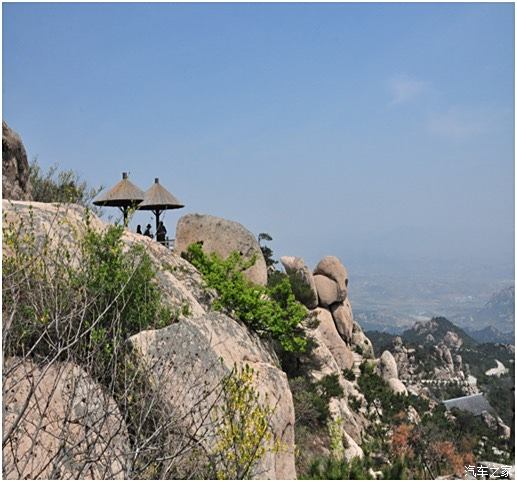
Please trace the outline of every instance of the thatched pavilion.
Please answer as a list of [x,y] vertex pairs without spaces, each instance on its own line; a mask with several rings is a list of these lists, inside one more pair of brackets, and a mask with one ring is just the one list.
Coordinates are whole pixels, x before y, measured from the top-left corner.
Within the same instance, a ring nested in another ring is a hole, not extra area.
[[93,202],[93,205],[111,207],[117,207],[122,211],[124,218],[124,225],[127,226],[128,214],[130,208],[136,208],[144,199],[144,192],[139,188],[128,180],[128,176],[127,172],[122,172],[122,180],[106,192],[99,195]]
[[151,187],[145,192],[143,201],[138,206],[138,210],[147,210],[152,211],[156,218],[156,231],[158,231],[159,219],[162,212],[169,209],[177,209],[185,207],[181,202],[159,183],[159,178],[155,178],[155,181]]

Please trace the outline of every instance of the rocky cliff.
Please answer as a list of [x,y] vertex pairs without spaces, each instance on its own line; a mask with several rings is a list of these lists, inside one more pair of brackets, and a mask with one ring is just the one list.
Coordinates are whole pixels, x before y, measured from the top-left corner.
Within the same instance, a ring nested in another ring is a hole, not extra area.
[[[287,377],[271,345],[239,322],[224,314],[212,311],[212,304],[215,294],[206,288],[198,271],[176,253],[145,237],[126,231],[122,234],[125,247],[142,245],[154,265],[163,301],[172,308],[182,307],[177,322],[161,329],[147,330],[134,335],[128,341],[136,356],[151,368],[149,384],[160,387],[160,402],[175,414],[187,414],[194,407],[202,413],[199,394],[191,386],[210,391],[222,377],[236,367],[247,365],[253,368],[258,392],[274,409],[270,424],[282,449],[267,451],[255,469],[255,477],[273,479],[296,479],[295,458],[295,414]],[[363,455],[360,445],[367,422],[363,415],[349,406],[350,397],[361,400],[357,384],[346,379],[343,370],[357,371],[362,360],[373,358],[372,345],[354,320],[348,296],[348,273],[338,259],[330,256],[323,259],[312,273],[302,261],[282,258],[288,272],[301,270],[312,293],[310,314],[320,322],[315,326],[307,326],[306,331],[316,342],[311,361],[302,359],[315,381],[329,374],[336,375],[344,395],[330,399],[331,418],[338,423],[347,459]],[[120,428],[106,447],[97,446],[103,453],[116,455],[95,468],[82,465],[80,455],[71,453],[58,464],[47,465],[61,448],[50,441],[37,441],[44,451],[33,451],[30,458],[24,448],[34,444],[26,431],[17,426],[16,437],[10,440],[11,452],[5,459],[5,472],[8,477],[27,477],[61,475],[80,477],[90,472],[94,477],[126,477],[131,474],[131,462],[122,456],[130,442],[125,428]],[[60,366],[52,364],[43,369],[46,375],[39,377],[36,386],[32,386],[34,375],[23,360],[4,379],[4,396],[7,401],[4,431],[8,430],[23,410],[25,425],[38,417],[37,409],[21,410],[24,406],[37,407],[57,389],[52,418],[58,417],[68,409],[78,410],[74,394],[60,396],[69,373],[76,373],[92,397],[100,397],[104,391],[72,364]],[[83,228],[84,210],[77,206],[3,200],[5,223],[32,223],[37,239],[44,239],[49,233],[56,244],[74,246]],[[83,438],[66,417],[63,429],[70,444]],[[110,428],[120,418],[115,403],[111,401],[114,422],[99,430],[103,439],[109,438]],[[107,225],[91,214],[89,223],[95,230],[104,231]],[[52,374],[56,369],[62,384],[55,387]],[[211,237],[217,237],[217,233],[210,231],[203,234],[209,246]],[[25,385],[28,390],[10,392],[10,387]],[[203,436],[210,441],[215,435],[207,430]],[[189,366],[187,375],[174,368]],[[17,364],[15,359],[7,359],[6,364]],[[3,256],[11,255],[7,247]],[[26,461],[20,468],[19,460]],[[53,429],[49,423],[50,438]]]

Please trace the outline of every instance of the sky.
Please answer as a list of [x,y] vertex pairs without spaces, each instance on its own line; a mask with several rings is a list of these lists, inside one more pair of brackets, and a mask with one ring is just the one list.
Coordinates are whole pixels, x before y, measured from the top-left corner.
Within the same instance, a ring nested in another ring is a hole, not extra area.
[[[352,272],[397,271],[479,272],[478,266],[490,267],[497,277],[514,270],[514,5],[508,4],[57,4],[3,3],[3,119],[22,136],[30,160],[36,157],[44,168],[58,162],[61,167],[75,170],[92,185],[113,186],[127,170],[131,180],[145,191],[156,178],[186,205],[182,211],[168,211],[164,221],[171,235],[180,215],[195,212],[211,214],[240,222],[254,233],[268,232],[275,256],[300,255],[313,267],[322,256],[336,254]],[[149,213],[140,213],[131,225],[153,223]]]

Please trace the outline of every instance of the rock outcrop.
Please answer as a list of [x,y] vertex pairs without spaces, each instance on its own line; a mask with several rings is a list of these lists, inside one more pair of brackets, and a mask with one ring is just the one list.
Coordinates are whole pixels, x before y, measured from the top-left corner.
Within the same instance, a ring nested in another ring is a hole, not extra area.
[[19,135],[10,128],[4,120],[2,126],[2,199],[22,200],[31,199],[31,189],[29,175],[29,165],[25,148]]
[[[344,373],[359,375],[359,366],[363,361],[374,358],[373,346],[360,327],[353,319],[352,307],[348,295],[348,272],[336,256],[326,256],[318,264],[312,275],[301,258],[288,256],[280,258],[287,272],[297,272],[306,279],[313,279],[316,297],[310,304],[305,303],[319,323],[317,327],[307,328],[307,335],[316,343],[310,357],[302,356],[300,360],[314,380],[318,381],[327,376],[335,376],[343,390],[343,396],[332,398],[329,404],[329,410],[333,423],[334,430],[339,430],[342,447],[340,455],[349,461],[353,458],[363,456],[361,445],[364,429],[369,424],[365,417],[366,409],[364,396],[358,389],[357,382],[345,379]],[[365,408],[360,410],[350,408],[351,400]],[[314,301],[320,306],[314,309]],[[309,280],[308,285],[313,286]],[[322,450],[320,455],[325,455]]]
[[343,303],[334,304],[331,308],[333,318],[337,329],[340,335],[346,343],[351,344],[354,325],[353,327],[353,317],[351,305],[348,299]]
[[362,354],[365,359],[372,359],[375,357],[372,343],[364,333],[362,329],[358,323],[354,320],[353,326],[351,346],[356,351]]
[[395,378],[390,378],[388,381],[388,385],[393,392],[397,394],[407,395],[409,393],[408,392],[404,384],[399,379]]
[[252,233],[239,223],[210,215],[194,214],[189,214],[179,219],[176,230],[175,250],[180,254],[185,251],[193,243],[202,242],[203,252],[210,253],[216,252],[221,257],[225,258],[235,251],[241,253],[246,260],[256,256],[255,264],[243,273],[253,284],[267,285],[267,267],[261,250],[257,240]]
[[131,337],[129,341],[153,371],[154,381],[163,387],[163,402],[169,405],[174,413],[178,413],[178,421],[188,413],[194,413],[197,418],[194,422],[198,435],[209,444],[215,439],[214,426],[209,418],[207,424],[207,413],[215,400],[219,381],[235,367],[250,366],[254,371],[257,390],[264,401],[275,409],[270,422],[274,433],[283,449],[277,452],[269,451],[254,471],[256,477],[268,479],[291,479],[296,477],[294,462],[294,408],[286,375],[278,366],[278,360],[259,338],[242,325],[223,314],[213,312],[204,316],[184,320],[163,329],[145,331]]
[[4,412],[3,437],[10,433],[3,451],[3,475],[9,479],[126,479],[129,465],[129,439],[125,423],[114,400],[79,367],[71,363],[56,362],[41,368],[30,361],[11,357],[4,364],[3,396]]
[[344,300],[344,298],[340,297],[337,283],[333,280],[323,275],[315,275],[314,280],[317,292],[318,293],[319,305],[326,308],[330,307],[332,304],[337,303]]
[[379,360],[378,367],[381,377],[386,381],[387,381],[393,378],[398,379],[398,371],[396,362],[391,352],[386,349],[382,354]]

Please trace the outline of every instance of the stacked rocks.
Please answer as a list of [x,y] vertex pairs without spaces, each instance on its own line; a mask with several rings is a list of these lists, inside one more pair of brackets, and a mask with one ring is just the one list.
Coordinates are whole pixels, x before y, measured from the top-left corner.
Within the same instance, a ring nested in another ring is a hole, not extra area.
[[[341,427],[343,445],[346,449],[342,455],[348,461],[355,457],[362,457],[363,453],[360,447],[363,432],[368,423],[363,414],[366,408],[364,397],[358,389],[356,383],[345,378],[343,370],[351,370],[357,376],[359,372],[358,368],[365,358],[374,359],[373,347],[359,325],[353,319],[352,307],[348,297],[348,274],[346,269],[336,256],[327,256],[319,262],[312,273],[301,257],[286,256],[279,259],[291,279],[294,293],[298,300],[311,310],[310,314],[319,321],[316,328],[307,328],[307,334],[317,343],[309,360],[301,359],[302,364],[306,363],[310,374],[316,381],[328,375],[336,375],[344,394],[342,397],[333,397],[329,404],[330,417]],[[362,408],[352,410],[349,404],[350,398],[360,403]]]
[[353,349],[367,357],[373,358],[373,350],[370,342],[365,336],[358,324],[353,321],[352,307],[348,298],[348,274],[346,269],[336,256],[326,256],[318,264],[312,274],[302,258],[290,256],[285,256],[280,259],[289,277],[295,276],[304,282],[310,295],[297,298],[310,309],[312,314],[318,319],[319,325],[316,329],[318,339],[322,341],[331,353],[340,369],[351,369],[354,364]]

